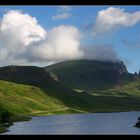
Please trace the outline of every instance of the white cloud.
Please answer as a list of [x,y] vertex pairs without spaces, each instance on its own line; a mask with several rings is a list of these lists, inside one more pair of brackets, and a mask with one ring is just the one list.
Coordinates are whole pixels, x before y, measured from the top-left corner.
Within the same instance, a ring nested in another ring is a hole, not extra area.
[[71,14],[69,13],[62,13],[60,14],[59,14],[55,16],[52,17],[52,20],[56,20],[59,19],[57,20],[61,19],[65,19],[71,16]]
[[118,8],[110,7],[110,8],[103,10],[102,10],[98,12],[94,26],[94,35],[105,35],[107,33],[111,32],[111,31],[116,29],[120,27],[125,27],[132,26],[139,22],[140,20],[140,11],[135,12],[131,13],[129,12],[125,12],[123,8]]
[[62,26],[55,27],[50,31],[48,32],[48,36],[46,40],[43,41],[32,45],[28,51],[29,57],[32,57],[28,60],[33,61],[45,62],[50,61],[61,61],[65,60],[78,59],[82,58],[83,54],[83,52],[84,51],[80,50],[80,44],[79,40],[81,35],[80,34],[79,30],[76,27],[67,25],[60,25]]
[[70,10],[71,12],[71,7],[69,6],[60,6],[60,8],[57,15],[54,16],[53,15],[52,20],[56,20],[65,19],[69,18],[71,15]]
[[[47,34],[47,33],[38,23],[35,17],[32,17],[28,14],[23,14],[22,11],[13,10],[9,10],[2,18],[0,24],[0,64],[5,65],[3,64],[19,63],[22,61],[16,58],[15,60],[15,58],[16,56],[21,54],[25,51],[27,50],[27,46],[33,42],[35,42],[44,39]],[[23,59],[22,62],[24,63]]]
[[79,49],[80,45],[80,35],[81,35],[79,31],[76,27],[68,25],[59,26],[54,28],[47,32],[42,26],[38,24],[38,22],[36,18],[17,10],[9,10],[2,18],[0,24],[0,65],[23,64],[30,64],[38,62],[43,63],[45,64],[46,62],[55,61],[74,59],[82,58],[83,52]]
[[[12,36],[12,41],[16,42],[14,43],[18,42],[26,46],[27,45],[34,41],[38,41],[44,38],[45,37],[47,32],[43,29],[43,27],[39,25],[35,17],[32,17],[28,14],[24,14],[20,11],[10,10],[4,15],[1,21],[0,32],[1,32],[1,36],[0,36],[2,39],[5,38],[7,39],[8,38],[10,39]],[[11,45],[9,44],[8,46],[10,47]]]

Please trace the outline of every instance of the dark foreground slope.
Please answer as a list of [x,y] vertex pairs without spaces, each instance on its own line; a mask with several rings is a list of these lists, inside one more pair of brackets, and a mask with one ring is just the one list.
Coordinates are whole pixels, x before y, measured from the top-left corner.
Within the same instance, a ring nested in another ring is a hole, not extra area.
[[0,70],[0,80],[10,81],[12,82],[31,85],[42,87],[48,87],[48,88],[52,86],[55,86],[57,82],[53,77],[52,77],[50,72],[46,72],[43,68],[39,67],[31,66],[9,66],[5,67],[1,67]]

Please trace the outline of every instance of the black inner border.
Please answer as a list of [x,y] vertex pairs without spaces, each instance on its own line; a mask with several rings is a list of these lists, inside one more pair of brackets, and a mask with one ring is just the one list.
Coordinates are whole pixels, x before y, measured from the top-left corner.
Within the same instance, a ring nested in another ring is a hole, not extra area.
[[0,5],[140,5],[140,0],[0,0]]

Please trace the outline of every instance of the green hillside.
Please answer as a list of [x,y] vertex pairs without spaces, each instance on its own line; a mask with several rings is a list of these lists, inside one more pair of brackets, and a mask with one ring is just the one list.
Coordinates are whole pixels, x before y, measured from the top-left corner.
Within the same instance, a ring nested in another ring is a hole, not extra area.
[[[73,113],[100,112],[104,112],[125,111],[140,110],[140,93],[139,86],[140,88],[140,83],[133,83],[126,85],[122,88],[106,90],[107,91],[93,92],[92,95],[91,95],[84,93],[69,91],[66,92],[58,90],[52,89],[42,89],[37,87],[20,84],[11,83],[11,82],[0,81],[0,117],[4,113],[8,111],[10,114],[10,120],[12,121],[16,121],[21,120],[25,117],[40,115],[62,114],[67,113]],[[1,124],[3,122],[2,118],[1,120]]]
[[[78,108],[83,105],[82,101],[79,100],[75,98],[75,95],[71,93],[66,94],[60,89],[57,93],[55,90],[57,89],[45,89],[33,86],[26,85],[22,84],[18,84],[10,82],[4,81],[0,81],[0,118],[1,126],[3,122],[2,115],[6,112],[8,112],[10,117],[10,120],[11,122],[21,120],[25,118],[26,117],[30,117],[36,115],[47,115],[61,113],[80,112],[80,110]],[[61,96],[62,97],[57,99],[57,94]],[[67,102],[68,99],[70,99],[70,103],[69,101]],[[4,129],[0,129],[1,132]],[[62,99],[61,98],[63,98],[65,99],[60,100]]]

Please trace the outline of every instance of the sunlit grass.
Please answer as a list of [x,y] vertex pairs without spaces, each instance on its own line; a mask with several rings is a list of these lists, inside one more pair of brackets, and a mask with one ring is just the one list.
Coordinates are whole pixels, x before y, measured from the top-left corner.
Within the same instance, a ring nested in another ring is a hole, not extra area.
[[[140,88],[139,90],[140,83],[139,81],[135,82],[128,83],[122,86],[115,88],[104,90],[92,91],[94,92],[85,91],[76,89],[75,91],[63,89],[59,89],[51,88],[47,89],[43,88],[21,84],[18,84],[10,82],[2,81],[0,79],[0,117],[4,111],[6,111],[10,112],[11,116],[11,121],[15,121],[26,120],[33,116],[42,116],[58,114],[84,113],[95,112],[106,112],[135,111],[139,111],[140,109]],[[4,132],[5,128],[1,125],[0,126],[0,132]],[[0,121],[2,125],[2,120],[0,120]]]

